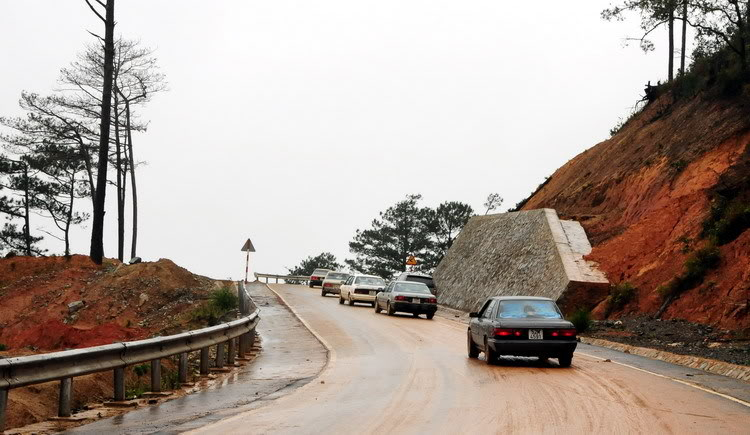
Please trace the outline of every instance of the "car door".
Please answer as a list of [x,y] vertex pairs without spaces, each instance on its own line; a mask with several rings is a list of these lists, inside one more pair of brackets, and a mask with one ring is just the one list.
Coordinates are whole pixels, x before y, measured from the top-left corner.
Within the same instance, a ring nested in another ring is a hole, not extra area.
[[383,307],[384,306],[383,302],[384,296],[385,298],[386,293],[392,285],[392,282],[385,287],[383,291],[377,293],[376,296],[376,303],[379,307]]
[[492,300],[491,302],[481,314],[480,318],[482,334],[481,340],[482,346],[484,342],[484,337],[491,337],[494,329],[494,313],[497,302],[496,300]]
[[478,317],[472,319],[470,323],[470,328],[472,336],[473,341],[478,345],[483,346],[484,332],[483,325],[487,322],[485,322],[483,317],[490,307],[490,304],[494,302],[494,301],[490,299],[485,302],[482,308],[478,313]]
[[340,290],[340,296],[341,298],[345,298],[345,297],[348,292],[350,287],[349,286],[354,277],[350,276],[344,283],[341,287]]

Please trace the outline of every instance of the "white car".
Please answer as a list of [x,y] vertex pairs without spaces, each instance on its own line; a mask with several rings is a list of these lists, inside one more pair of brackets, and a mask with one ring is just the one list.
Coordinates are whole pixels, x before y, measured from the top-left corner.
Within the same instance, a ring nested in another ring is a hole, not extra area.
[[342,304],[346,301],[352,306],[356,302],[368,303],[374,305],[377,293],[383,290],[385,286],[385,281],[380,277],[371,275],[355,274],[347,279],[341,286],[339,296],[339,303]]

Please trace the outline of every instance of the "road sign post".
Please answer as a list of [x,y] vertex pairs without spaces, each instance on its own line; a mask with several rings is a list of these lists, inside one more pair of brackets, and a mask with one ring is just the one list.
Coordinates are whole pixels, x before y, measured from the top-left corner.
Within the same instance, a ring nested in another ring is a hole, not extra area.
[[244,282],[247,283],[248,281],[249,264],[250,252],[255,252],[255,249],[249,237],[241,249],[241,251],[245,252],[247,253],[246,258],[246,266],[245,277]]

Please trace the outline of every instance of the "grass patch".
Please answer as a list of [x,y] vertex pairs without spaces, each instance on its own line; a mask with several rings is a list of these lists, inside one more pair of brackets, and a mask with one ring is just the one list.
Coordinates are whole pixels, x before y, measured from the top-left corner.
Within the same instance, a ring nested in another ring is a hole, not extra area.
[[701,284],[708,272],[712,269],[717,267],[721,259],[718,247],[710,242],[708,245],[692,253],[687,259],[684,264],[684,269],[682,274],[672,279],[668,283],[657,288],[657,292],[666,300],[674,297]]
[[212,326],[219,324],[223,316],[232,310],[238,308],[239,301],[238,296],[227,287],[222,287],[211,294],[208,302],[194,309],[191,313],[192,320]]
[[632,300],[636,293],[636,289],[630,282],[622,282],[610,288],[610,293],[607,299],[605,307],[605,317],[608,317],[612,312],[620,310]]
[[586,331],[590,328],[592,324],[591,311],[586,309],[581,308],[577,310],[572,314],[568,320],[572,323],[578,332],[581,333]]
[[734,240],[750,227],[750,203],[746,203],[737,199],[729,200],[722,196],[720,196],[714,200],[708,217],[703,224],[703,231],[702,235],[709,238],[713,243],[720,246],[729,243]]
[[161,385],[162,391],[169,391],[178,389],[180,386],[179,378],[179,374],[177,369],[170,369],[166,370],[162,370]]
[[144,364],[139,364],[132,367],[133,371],[136,376],[143,376],[149,373],[150,369],[150,364],[148,363],[142,363]]

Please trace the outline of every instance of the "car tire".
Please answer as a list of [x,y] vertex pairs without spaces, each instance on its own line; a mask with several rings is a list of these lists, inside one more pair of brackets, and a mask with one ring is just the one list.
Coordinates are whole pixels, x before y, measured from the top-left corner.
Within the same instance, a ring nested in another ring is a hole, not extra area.
[[561,354],[558,358],[559,366],[562,367],[569,367],[572,363],[573,355],[571,352],[570,354],[562,355]]
[[497,358],[494,351],[491,348],[488,343],[488,341],[486,337],[485,336],[484,345],[484,350],[486,363],[489,365],[494,365],[497,359]]
[[412,313],[412,315],[414,318],[418,318],[419,316],[419,314],[417,313]]
[[344,304],[344,300],[342,296],[340,294],[339,296],[339,304]]
[[479,350],[474,343],[471,337],[471,332],[469,331],[471,330],[467,331],[467,339],[468,357],[474,359],[478,358],[479,354]]
[[395,311],[391,305],[390,302],[388,302],[387,307],[387,315],[389,316],[393,316],[395,313]]
[[324,297],[327,295],[327,292],[323,290],[321,290],[321,296]]
[[351,297],[351,295],[349,295],[348,301],[348,305],[350,306],[354,306],[354,301]]
[[382,309],[378,303],[376,301],[374,304],[374,310],[376,314],[377,314],[381,313]]
[[314,286],[312,282],[309,283],[309,288],[313,288]]
[[433,313],[429,313],[425,315],[428,320],[432,320],[433,319],[435,314]]

